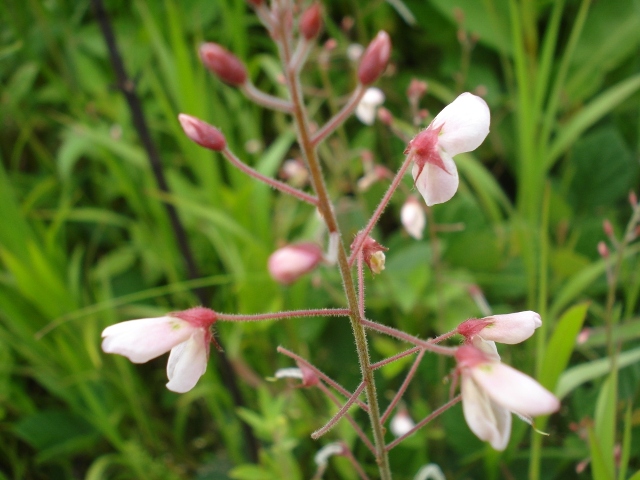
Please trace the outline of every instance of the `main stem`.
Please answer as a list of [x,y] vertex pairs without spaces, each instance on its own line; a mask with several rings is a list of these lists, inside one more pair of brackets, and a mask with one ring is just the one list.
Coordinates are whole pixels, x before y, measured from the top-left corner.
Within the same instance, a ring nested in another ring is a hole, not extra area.
[[[350,320],[365,388],[365,392],[369,409],[370,422],[373,430],[376,458],[382,480],[391,480],[392,476],[384,440],[384,430],[381,420],[378,401],[368,348],[365,329],[363,325],[358,306],[358,299],[351,267],[342,241],[338,249],[338,265],[342,279],[348,307]],[[293,104],[293,114],[301,150],[309,168],[311,181],[318,199],[318,208],[325,221],[330,233],[341,233],[338,224],[329,196],[316,150],[311,138],[300,84],[295,69],[290,67],[291,53],[285,28],[280,28],[279,44],[287,81]]]

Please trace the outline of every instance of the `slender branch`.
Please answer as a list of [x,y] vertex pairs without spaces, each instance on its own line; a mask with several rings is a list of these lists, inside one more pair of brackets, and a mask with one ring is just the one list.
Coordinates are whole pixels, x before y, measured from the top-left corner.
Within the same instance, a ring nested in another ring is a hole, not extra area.
[[227,314],[216,312],[216,320],[219,321],[242,322],[248,322],[270,320],[275,320],[289,318],[314,317],[337,316],[348,316],[351,312],[347,309],[313,309],[309,310],[302,310],[278,312],[258,314]]
[[352,113],[364,95],[365,91],[364,87],[359,83],[347,102],[339,112],[338,112],[330,119],[326,123],[321,129],[316,132],[310,140],[311,145],[315,147],[316,146],[340,126]]
[[413,154],[409,154],[406,158],[388,189],[365,228],[358,234],[358,237],[352,249],[348,262],[349,266],[353,265],[354,261],[364,242],[379,219],[382,213],[388,204],[391,198],[401,181],[413,159]]
[[288,101],[265,93],[260,90],[248,80],[240,87],[247,97],[255,103],[270,109],[290,113],[292,112],[293,105]]
[[315,197],[293,187],[283,182],[271,178],[264,175],[247,165],[231,152],[227,146],[221,152],[233,165],[243,172],[252,177],[274,188],[299,199],[314,206],[318,207],[318,199]]
[[393,337],[413,344],[423,349],[431,352],[449,356],[453,356],[458,348],[452,347],[446,347],[434,344],[427,340],[426,341],[414,336],[400,330],[367,320],[362,320],[361,323],[366,327]]
[[357,267],[358,289],[358,303],[359,311],[361,318],[365,318],[365,286],[364,282],[363,259],[363,253],[359,252],[357,259]]
[[[346,413],[344,416],[354,429],[356,433],[371,452],[375,457],[376,451],[374,446],[366,435],[357,423],[349,413]],[[324,394],[339,408],[342,404],[342,403],[324,383],[320,382],[317,385]]]
[[295,51],[290,61],[289,68],[293,70],[297,75],[301,70],[310,51],[313,43],[309,41],[302,35],[299,40]]
[[364,471],[362,467],[346,444],[342,441],[344,450],[343,456],[347,458],[362,480],[369,480],[369,478]]
[[346,414],[348,410],[356,401],[364,389],[366,383],[363,381],[347,401],[331,419],[322,427],[313,432],[310,436],[314,439],[318,439],[325,434],[334,427],[337,422]]
[[[316,375],[348,399],[352,395],[349,391],[305,359],[281,346],[277,346],[277,351],[291,358],[297,362],[301,363],[313,370]],[[356,403],[366,412],[369,412],[369,407],[364,403],[358,400]]]
[[375,370],[380,368],[397,360],[405,357],[422,350],[420,347],[414,347],[386,359],[382,360],[371,365],[371,368]]
[[[170,192],[162,167],[160,157],[147,124],[141,102],[135,91],[135,83],[128,77],[115,37],[108,14],[104,7],[102,0],[92,0],[94,11],[108,49],[110,61],[115,73],[118,86],[122,92],[128,104],[134,126],[143,145],[158,187],[164,193]],[[200,277],[194,257],[188,241],[187,235],[174,206],[169,203],[164,203],[165,208],[185,264],[188,278],[192,280]],[[246,405],[229,360],[223,352],[218,352],[218,370],[225,386],[230,393],[236,406],[242,406]],[[255,463],[258,459],[258,443],[248,423],[240,422],[249,458]],[[203,305],[208,304],[208,296],[203,288],[197,288],[193,291]]]
[[454,398],[433,412],[420,422],[414,427],[405,434],[399,437],[390,443],[385,447],[387,451],[391,450],[405,439],[410,436],[418,430],[437,417],[456,404],[461,401],[461,396],[459,395]]
[[384,423],[392,412],[408,387],[424,355],[425,351],[423,348],[419,353],[412,366],[399,389],[383,414],[380,420]]

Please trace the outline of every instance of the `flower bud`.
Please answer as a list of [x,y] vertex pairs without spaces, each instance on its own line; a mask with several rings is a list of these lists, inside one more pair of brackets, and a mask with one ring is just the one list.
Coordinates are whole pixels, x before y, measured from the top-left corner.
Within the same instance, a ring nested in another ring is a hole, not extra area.
[[227,83],[233,86],[239,86],[245,83],[247,79],[247,72],[243,63],[234,55],[218,44],[209,42],[201,45],[199,51],[201,59],[204,65],[222,80]]
[[313,3],[309,8],[302,13],[299,24],[299,29],[306,40],[311,40],[317,36],[322,26],[321,9],[319,3]]
[[369,85],[379,78],[386,68],[390,56],[391,48],[391,42],[387,33],[381,30],[366,49],[362,56],[358,71],[358,79],[364,85]]
[[319,246],[313,243],[306,242],[296,244],[288,245],[275,251],[269,258],[268,263],[268,269],[272,278],[278,282],[287,285],[294,282],[303,275],[315,269],[322,260],[323,256],[323,252]]
[[390,429],[393,435],[397,437],[400,437],[410,432],[416,425],[409,414],[405,409],[401,409],[391,420],[390,425]]
[[638,200],[636,195],[634,191],[632,189],[629,194],[629,202],[632,208],[635,208],[638,204]]
[[417,105],[426,92],[427,90],[427,84],[425,81],[421,81],[414,78],[411,81],[407,89],[407,96],[411,104]]
[[611,223],[607,218],[603,222],[603,230],[606,235],[610,238],[614,237],[614,232],[613,227]]
[[179,114],[178,118],[185,134],[194,142],[206,148],[216,151],[224,150],[226,146],[226,141],[224,136],[218,129],[195,117],[185,114]]
[[599,253],[601,257],[605,258],[605,259],[609,257],[609,250],[605,242],[601,241],[600,241],[597,246],[598,253]]
[[426,223],[426,215],[420,203],[415,196],[411,195],[407,199],[402,207],[400,215],[402,224],[408,233],[414,238],[419,240],[423,238],[423,233]]
[[[361,248],[364,261],[367,265],[373,274],[379,274],[385,267],[385,256],[384,251],[389,250],[370,237],[367,237],[364,242]],[[352,245],[352,248],[358,240],[359,236],[357,236]]]

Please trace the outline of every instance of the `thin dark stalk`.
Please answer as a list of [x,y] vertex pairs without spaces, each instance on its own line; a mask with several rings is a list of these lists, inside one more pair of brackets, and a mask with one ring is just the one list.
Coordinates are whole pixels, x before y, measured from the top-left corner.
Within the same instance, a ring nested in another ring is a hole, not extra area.
[[[162,163],[145,118],[141,102],[135,91],[135,83],[128,76],[117,45],[113,29],[108,15],[101,0],[92,0],[94,11],[108,49],[110,61],[116,77],[117,85],[125,97],[131,113],[133,123],[145,150],[159,190],[165,193],[171,193],[162,168]],[[187,239],[187,235],[174,206],[168,203],[164,203],[165,208],[180,251],[185,263],[188,278],[192,280],[200,277],[198,269],[190,246]],[[245,402],[233,372],[233,367],[223,352],[218,352],[218,369],[223,382],[230,393],[236,406],[245,406]],[[241,423],[249,456],[252,461],[258,461],[258,442],[247,424]],[[203,288],[198,288],[193,291],[203,305],[208,304],[208,296]]]

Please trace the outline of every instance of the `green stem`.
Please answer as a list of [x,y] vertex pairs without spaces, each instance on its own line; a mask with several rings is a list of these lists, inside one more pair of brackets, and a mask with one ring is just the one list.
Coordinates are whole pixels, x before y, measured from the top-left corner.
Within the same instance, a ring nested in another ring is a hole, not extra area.
[[[387,451],[385,450],[384,435],[384,429],[381,420],[377,395],[367,342],[366,335],[358,307],[358,297],[344,244],[341,242],[338,251],[338,265],[341,275],[350,315],[349,316],[354,337],[368,404],[370,421],[373,431],[375,449],[381,480],[388,480],[392,478]],[[325,222],[330,233],[340,233],[338,222],[331,203],[316,150],[311,137],[299,79],[294,69],[285,67],[285,74],[293,105],[293,114],[299,142],[303,156],[309,169],[311,182],[318,199],[318,208]],[[287,39],[287,31],[282,22],[278,22],[278,44],[283,65],[290,65],[291,53]]]

